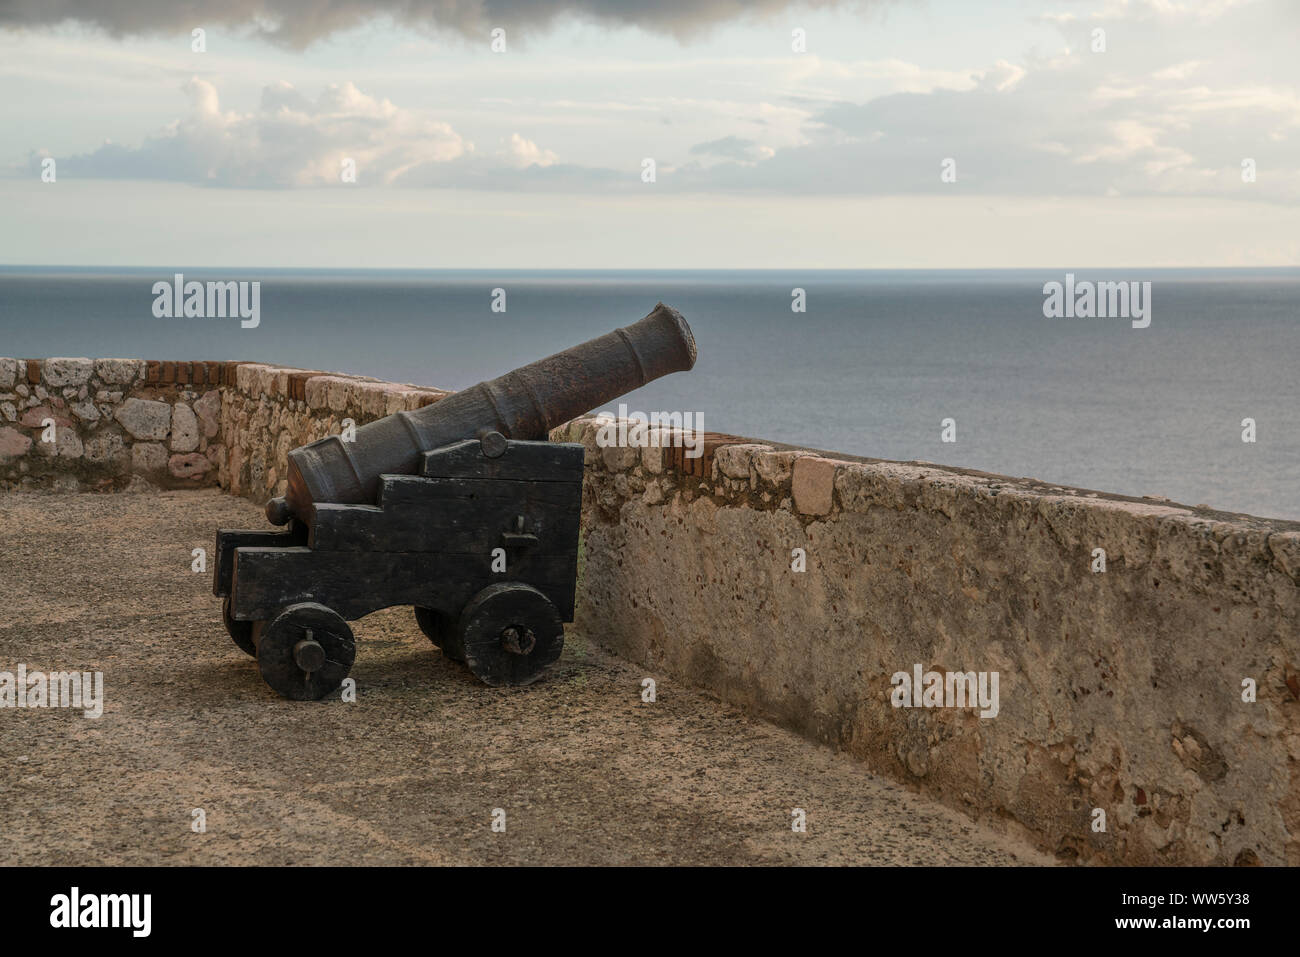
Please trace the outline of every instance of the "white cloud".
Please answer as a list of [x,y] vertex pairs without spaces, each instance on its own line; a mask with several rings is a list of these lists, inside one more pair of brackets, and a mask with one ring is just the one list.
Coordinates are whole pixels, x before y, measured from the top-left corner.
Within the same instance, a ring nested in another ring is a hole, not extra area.
[[[1100,16],[1107,19],[1108,52],[1094,54],[1087,43],[1072,43],[1075,52],[1013,63],[1003,59],[972,75],[972,83],[830,104],[805,122],[803,142],[779,147],[771,158],[755,163],[751,156],[733,155],[711,165],[689,164],[667,186],[695,190],[756,190],[787,193],[971,195],[1209,196],[1290,203],[1300,202],[1300,101],[1293,58],[1261,59],[1241,52],[1275,48],[1288,21],[1300,21],[1295,8],[1261,1],[1252,3],[1219,3],[1209,12],[1178,3],[1140,2],[1110,4],[1099,13],[1059,19],[1063,33],[1084,38]],[[945,183],[939,175],[942,159],[956,159],[957,182]],[[1258,168],[1257,182],[1242,182],[1241,162],[1253,158]]]
[[[1300,203],[1300,75],[1290,48],[1300,8],[1268,0],[1200,6],[1155,0],[1098,1],[1103,6],[1055,19],[1068,53],[993,58],[979,69],[941,69],[896,58],[834,60],[826,56],[733,57],[627,63],[611,58],[581,65],[581,73],[643,69],[686,71],[689,87],[630,83],[625,98],[598,84],[592,101],[581,100],[571,60],[554,60],[566,80],[549,89],[515,82],[512,97],[451,98],[418,111],[363,92],[351,83],[329,86],[314,99],[284,82],[265,88],[258,109],[246,114],[224,108],[213,83],[191,79],[192,111],[132,148],[108,144],[91,153],[60,160],[60,172],[85,177],[131,177],[232,186],[287,187],[336,183],[343,158],[356,159],[360,184],[588,192],[637,189],[640,157],[654,155],[660,165],[656,190],[864,195],[1203,196]],[[1107,52],[1093,54],[1086,38],[1098,21],[1107,24]],[[942,182],[939,163],[950,156],[957,161],[957,183]],[[1241,182],[1242,159],[1256,160],[1258,182]],[[475,152],[464,129],[496,147]],[[540,143],[517,130],[546,130]]]
[[511,166],[522,169],[531,166],[546,167],[554,165],[558,160],[558,156],[550,150],[541,149],[536,143],[523,137],[517,133],[512,133],[506,152],[507,160]]
[[133,148],[109,142],[90,153],[58,160],[63,174],[83,178],[154,179],[233,187],[297,187],[339,184],[345,159],[355,162],[358,183],[390,183],[411,169],[432,163],[445,163],[467,155],[474,148],[448,124],[367,95],[350,83],[327,86],[314,100],[284,81],[264,88],[259,109],[248,113],[222,109],[217,88],[210,81],[194,76],[183,86],[191,101],[190,112]]

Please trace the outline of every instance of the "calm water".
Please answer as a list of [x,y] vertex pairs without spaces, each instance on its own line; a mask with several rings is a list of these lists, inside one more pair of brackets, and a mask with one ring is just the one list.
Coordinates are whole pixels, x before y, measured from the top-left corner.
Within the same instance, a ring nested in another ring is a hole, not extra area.
[[[183,271],[188,279],[261,280],[261,325],[244,331],[234,319],[154,319],[152,282],[172,277],[173,269],[76,271],[0,268],[0,356],[135,356],[182,359],[249,359],[454,388],[466,386],[634,320],[661,300],[683,311],[695,330],[700,356],[695,372],[668,377],[631,395],[631,409],[700,411],[706,428],[873,457],[926,460],[1134,495],[1151,494],[1270,516],[1300,519],[1300,270],[1146,271],[1075,271],[1079,279],[1153,281],[1152,326],[1136,331],[1123,319],[1049,320],[1042,317],[1043,282],[1064,280],[1064,271],[578,273]],[[808,312],[791,313],[791,288],[807,290]],[[957,443],[940,442],[941,419],[956,419]],[[508,312],[489,309],[492,288],[506,288]],[[1241,442],[1241,420],[1257,421],[1257,443]]]

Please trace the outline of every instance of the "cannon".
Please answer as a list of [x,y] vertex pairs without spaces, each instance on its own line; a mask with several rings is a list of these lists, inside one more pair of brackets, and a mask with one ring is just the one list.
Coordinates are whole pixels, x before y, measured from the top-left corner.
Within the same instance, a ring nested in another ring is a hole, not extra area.
[[289,452],[286,495],[267,503],[267,519],[277,529],[217,531],[213,592],[222,600],[224,626],[237,647],[256,658],[262,678],[280,695],[295,700],[319,699],[339,688],[354,664],[356,649],[350,622],[388,606],[411,605],[419,628],[448,658],[464,663],[475,677],[492,686],[529,684],[561,655],[564,623],[573,621],[584,450],[581,444],[547,442],[549,430],[666,374],[692,369],[697,355],[692,332],[681,314],[661,303],[637,322],[409,412],[399,412],[356,429],[353,438],[327,437]]

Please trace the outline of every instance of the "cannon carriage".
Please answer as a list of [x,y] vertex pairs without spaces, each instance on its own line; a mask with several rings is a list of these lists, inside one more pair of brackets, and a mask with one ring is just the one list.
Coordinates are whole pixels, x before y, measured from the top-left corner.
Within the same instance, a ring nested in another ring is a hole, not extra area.
[[218,531],[215,593],[223,599],[223,618],[234,643],[257,658],[264,680],[288,698],[318,698],[338,687],[350,669],[356,650],[348,622],[391,605],[412,605],[421,630],[451,658],[463,662],[487,685],[528,684],[561,654],[564,622],[573,618],[583,458],[582,445],[508,440],[493,431],[482,438],[454,443],[424,454],[418,475],[383,475],[375,505],[317,503],[306,523],[293,518],[285,532]]
[[436,645],[489,686],[529,684],[561,655],[564,623],[573,621],[584,450],[582,445],[544,441],[549,429],[660,376],[694,366],[694,339],[681,314],[661,304],[641,321],[452,396],[416,412],[400,412],[357,429],[353,442],[330,436],[290,452],[288,493],[267,505],[267,519],[283,530],[218,530],[213,591],[223,602],[223,623],[237,646],[256,658],[264,681],[285,698],[318,699],[337,689],[350,671],[357,651],[349,622],[389,606],[411,605],[420,629]]

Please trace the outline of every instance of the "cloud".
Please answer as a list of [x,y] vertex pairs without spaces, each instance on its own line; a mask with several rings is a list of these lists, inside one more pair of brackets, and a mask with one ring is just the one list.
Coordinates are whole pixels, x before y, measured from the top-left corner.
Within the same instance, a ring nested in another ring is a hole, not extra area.
[[[772,15],[791,5],[791,0],[519,0],[191,0],[182,4],[171,0],[10,0],[0,6],[0,28],[43,27],[71,20],[120,35],[189,33],[196,26],[246,27],[285,45],[301,48],[320,38],[382,17],[423,29],[447,29],[474,36],[486,36],[493,27],[504,27],[507,31],[549,27],[557,19],[568,17],[608,26],[631,26],[685,38],[724,21]],[[805,0],[799,6],[816,8],[841,5],[838,0]],[[858,0],[857,7],[876,5],[868,0]]]
[[[1209,21],[1201,10],[1163,0],[1134,0],[1060,22],[1061,46],[1050,54],[990,62],[985,68],[929,77],[924,84],[850,102],[758,87],[757,99],[702,100],[674,94],[615,103],[628,118],[596,101],[611,144],[594,166],[572,125],[554,123],[528,99],[489,132],[499,145],[479,150],[441,118],[366,95],[349,83],[330,87],[314,99],[284,83],[265,89],[259,109],[246,115],[223,110],[214,86],[191,80],[192,111],[134,148],[108,144],[91,153],[67,158],[69,175],[166,179],[215,185],[281,187],[336,183],[343,158],[356,159],[359,184],[600,193],[641,189],[638,164],[649,148],[659,163],[655,191],[842,195],[1199,196],[1300,203],[1300,71],[1288,53],[1300,7],[1275,2],[1219,3]],[[824,74],[919,76],[926,72],[898,60],[851,64],[790,57],[813,80]],[[643,132],[647,108],[696,119],[695,133],[672,140]],[[1107,50],[1094,54],[1089,39],[1096,23],[1106,24]],[[956,161],[956,182],[945,182],[940,175],[947,158]],[[1245,160],[1253,161],[1257,181],[1242,181]],[[529,137],[546,128],[546,141]]]
[[[1296,8],[1274,3],[1216,4],[1211,24],[1204,9],[1160,2],[1137,2],[1104,9],[1108,43],[1106,52],[1093,54],[1088,39],[1095,20],[1087,17],[1062,22],[1065,51],[1015,64],[1000,60],[973,76],[969,87],[893,93],[862,102],[838,102],[819,110],[803,126],[803,140],[759,161],[743,153],[744,141],[731,136],[691,149],[723,161],[686,164],[661,181],[667,189],[861,195],[897,194],[1055,196],[1209,196],[1300,204],[1300,83],[1278,44],[1293,43]],[[955,160],[957,181],[945,182],[940,172],[945,159]],[[1243,163],[1253,160],[1256,181],[1243,181]],[[1263,61],[1254,54],[1268,49],[1277,55]]]
[[[165,181],[229,188],[286,188],[342,185],[345,166],[350,160],[359,186],[452,187],[500,190],[571,191],[629,188],[638,181],[636,173],[561,163],[558,154],[515,132],[498,150],[481,153],[447,123],[368,95],[351,83],[329,85],[314,99],[284,81],[264,88],[257,111],[249,113],[223,110],[216,86],[195,76],[182,86],[191,103],[190,111],[135,147],[109,142],[86,154],[56,157],[60,177],[82,179],[123,179]],[[29,174],[38,175],[47,150],[31,152],[26,165]]]
[[505,151],[506,156],[510,164],[521,169],[532,166],[547,167],[554,165],[558,159],[557,155],[552,151],[542,149],[534,142],[521,136],[517,133],[512,133],[510,141]]
[[[345,160],[355,163],[358,183],[391,183],[413,169],[460,159],[474,147],[449,125],[365,94],[350,83],[329,86],[314,100],[283,81],[264,89],[258,110],[249,114],[222,110],[216,86],[195,76],[183,86],[191,101],[190,114],[171,123],[136,147],[107,143],[90,153],[58,159],[61,174],[72,177],[167,180],[226,187],[298,187],[340,183]],[[31,160],[38,166],[40,153]]]
[[751,140],[733,135],[694,145],[690,150],[691,154],[708,158],[728,160],[742,164],[751,165],[765,159],[769,159],[775,154],[775,150]]

